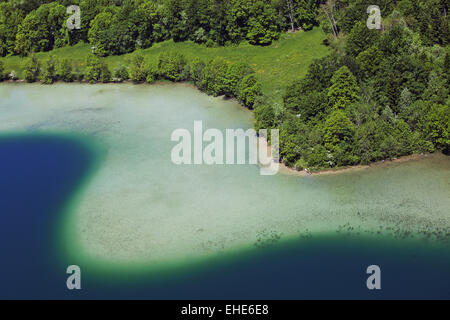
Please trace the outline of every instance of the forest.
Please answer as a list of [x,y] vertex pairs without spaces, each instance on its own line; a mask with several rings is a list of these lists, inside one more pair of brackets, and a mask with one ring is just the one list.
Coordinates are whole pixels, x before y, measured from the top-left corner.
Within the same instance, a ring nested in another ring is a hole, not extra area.
[[[369,29],[366,24],[368,17],[367,9],[374,1],[357,0],[353,1],[276,0],[270,1],[244,0],[87,0],[56,1],[34,0],[0,0],[0,56],[23,56],[24,79],[29,82],[40,80],[48,84],[58,81],[120,82],[189,81],[210,95],[233,97],[254,112],[256,129],[280,128],[280,156],[285,164],[299,170],[319,170],[361,164],[413,154],[440,151],[448,154],[450,150],[450,76],[448,0],[403,1],[381,0],[376,1],[381,11],[382,21],[380,29]],[[237,62],[218,57],[207,60],[186,58],[182,52],[166,52],[149,61],[141,51],[171,38],[174,42],[194,42],[207,48],[234,47],[239,50],[239,44],[246,43],[253,46],[267,47],[287,32],[310,32],[314,28],[322,28],[327,35],[322,45],[331,48],[329,54],[312,62],[305,76],[292,81],[284,90],[281,107],[271,102],[262,89],[260,76],[246,60]],[[36,53],[74,45],[88,42],[94,52],[87,57],[84,70],[78,70],[70,59],[51,55],[44,61],[38,60]],[[81,30],[71,30],[66,27],[67,5],[79,5],[81,12]],[[114,70],[109,69],[104,57],[121,55],[131,53],[131,59]],[[15,71],[7,70],[0,59],[0,79],[17,80]]]
[[356,1],[348,2],[328,1],[321,9],[326,18],[318,16],[320,23],[329,33],[328,44],[334,48],[332,54],[316,61],[311,65],[305,78],[297,80],[288,87],[284,96],[284,112],[276,114],[270,106],[258,106],[256,111],[257,127],[280,127],[281,155],[285,163],[298,169],[308,168],[314,170],[360,164],[419,153],[442,151],[448,155],[450,144],[450,101],[449,97],[450,79],[450,60],[448,47],[450,34],[447,13],[449,1],[404,1],[380,1],[383,19],[381,30],[366,28],[368,1]]
[[[235,44],[245,40],[254,45],[269,45],[287,28],[309,30],[317,23],[315,18],[319,2],[312,0],[278,0],[274,1],[234,0],[59,0],[55,1],[41,0],[0,0],[0,56],[11,54],[27,55],[33,52],[46,51],[68,45],[72,45],[80,41],[89,42],[96,47],[96,54],[102,56],[123,54],[141,48],[147,48],[156,42],[172,39],[179,41],[189,40],[210,46]],[[70,30],[64,26],[68,16],[65,9],[70,5],[78,5],[81,13],[81,28]]]

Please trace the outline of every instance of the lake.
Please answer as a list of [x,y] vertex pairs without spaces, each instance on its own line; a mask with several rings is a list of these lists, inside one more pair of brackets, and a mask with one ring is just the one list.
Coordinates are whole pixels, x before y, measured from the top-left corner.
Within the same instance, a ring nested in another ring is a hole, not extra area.
[[[175,144],[170,138],[173,131],[182,127],[192,131],[194,121],[201,120],[205,129],[246,129],[252,126],[252,115],[233,100],[209,97],[187,85],[111,85],[57,84],[52,86],[15,84],[0,85],[0,175],[1,179],[0,270],[1,298],[150,298],[154,299],[213,298],[293,299],[310,298],[450,298],[450,162],[448,157],[437,154],[406,162],[394,162],[367,169],[331,175],[301,177],[288,174],[261,176],[257,165],[175,165],[171,160],[171,152]],[[69,291],[66,287],[66,267],[78,264],[82,271],[82,291]],[[369,291],[366,286],[366,267],[379,264],[382,274],[382,291]]]

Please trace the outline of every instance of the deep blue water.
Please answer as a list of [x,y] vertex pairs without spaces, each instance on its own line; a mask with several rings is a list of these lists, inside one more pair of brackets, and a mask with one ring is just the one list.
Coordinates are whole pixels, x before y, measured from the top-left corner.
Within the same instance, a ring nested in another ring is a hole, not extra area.
[[[74,138],[42,135],[6,137],[0,139],[0,298],[56,298],[65,299],[88,298],[203,299],[334,299],[356,298],[360,299],[421,298],[430,299],[435,298],[450,299],[450,254],[448,249],[421,244],[417,246],[383,238],[333,237],[316,237],[306,240],[302,239],[268,249],[260,249],[253,252],[205,263],[194,268],[173,270],[163,275],[127,276],[126,270],[121,275],[104,273],[100,275],[89,266],[82,266],[82,291],[70,291],[66,289],[66,267],[72,263],[65,260],[57,235],[65,206],[94,166],[96,156],[89,147]],[[366,287],[366,267],[373,264],[379,265],[382,271],[380,291],[369,291]]]
[[75,139],[64,137],[38,136],[19,136],[0,138],[0,255],[1,259],[0,272],[0,297],[9,298],[33,297],[64,294],[64,273],[60,276],[57,271],[61,266],[57,265],[55,257],[57,245],[56,232],[61,213],[71,194],[75,191],[87,172],[93,160],[93,155],[91,151]]

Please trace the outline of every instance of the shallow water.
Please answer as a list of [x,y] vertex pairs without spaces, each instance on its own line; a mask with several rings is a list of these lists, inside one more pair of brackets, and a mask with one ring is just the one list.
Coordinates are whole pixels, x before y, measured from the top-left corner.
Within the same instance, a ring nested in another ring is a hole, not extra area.
[[[27,287],[29,296],[52,296],[77,297],[64,290],[64,266],[76,264],[82,267],[86,289],[80,294],[85,297],[214,298],[234,298],[395,297],[450,297],[449,243],[450,219],[450,160],[442,155],[429,156],[423,159],[330,176],[304,177],[284,175],[260,176],[258,166],[176,166],[170,160],[172,131],[181,127],[192,131],[194,120],[202,120],[205,128],[251,128],[251,115],[234,102],[207,96],[185,85],[159,85],[151,86],[58,84],[53,86],[5,84],[0,87],[0,133],[22,133],[4,141],[12,150],[0,145],[9,157],[0,157],[2,168],[12,167],[9,179],[14,180],[16,188],[2,200],[7,204],[2,212],[11,224],[3,224],[5,230],[15,230],[14,234],[2,233],[2,257],[20,256],[20,260],[9,259],[2,273],[13,273],[15,277],[8,277],[9,296],[21,296]],[[378,296],[365,289],[365,267],[376,262],[386,267],[386,285]],[[46,178],[34,175],[20,176],[15,174],[29,163],[35,165],[68,153],[74,153],[58,166],[31,171],[42,173]],[[22,277],[18,274],[33,273],[33,267],[25,263],[32,258],[43,263],[39,272],[44,273],[58,289],[49,285],[46,290],[39,289],[39,277]],[[29,198],[33,190],[45,196],[42,206],[35,206],[32,201],[23,201],[23,207],[11,207],[10,203]],[[19,212],[35,213],[36,221],[24,228],[17,224]],[[60,195],[42,192],[49,180],[60,186]],[[43,236],[27,237],[31,230]],[[20,262],[22,268],[15,272],[14,266]],[[30,191],[20,194],[21,186]],[[30,140],[34,148],[24,147]],[[25,148],[30,154],[22,156]]]

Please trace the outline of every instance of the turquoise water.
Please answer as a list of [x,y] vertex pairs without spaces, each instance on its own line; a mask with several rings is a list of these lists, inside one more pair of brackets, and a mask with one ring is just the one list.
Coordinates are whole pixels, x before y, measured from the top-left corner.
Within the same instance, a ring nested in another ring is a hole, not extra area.
[[[179,128],[192,129],[194,120],[202,120],[205,128],[251,128],[251,115],[234,102],[206,96],[186,85],[133,86],[129,85],[58,85],[50,86],[5,84],[0,87],[0,133],[9,135],[2,138],[0,145],[0,166],[3,185],[2,199],[1,274],[0,282],[6,285],[0,297],[129,298],[450,298],[450,198],[450,160],[444,155],[430,155],[419,160],[378,166],[369,169],[334,175],[306,177],[282,174],[271,177],[260,176],[258,166],[176,166],[170,160],[172,131]],[[65,267],[72,264],[81,265],[83,289],[78,293],[65,290]],[[382,270],[382,291],[367,291],[365,268],[371,264],[379,264]]]

